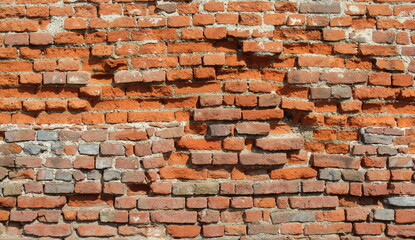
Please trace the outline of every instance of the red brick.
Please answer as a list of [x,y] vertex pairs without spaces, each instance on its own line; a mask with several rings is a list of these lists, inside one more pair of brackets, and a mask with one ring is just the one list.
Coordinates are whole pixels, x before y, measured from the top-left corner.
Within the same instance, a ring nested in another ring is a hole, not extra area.
[[378,235],[382,233],[384,231],[385,227],[383,223],[354,223],[354,232],[355,234],[364,235]]
[[243,45],[243,51],[246,52],[267,52],[278,53],[282,52],[283,49],[282,44],[281,42],[244,42]]
[[315,224],[307,225],[304,229],[305,236],[306,235],[327,234],[346,233],[350,233],[352,230],[352,224],[350,223],[336,223],[332,224]]
[[171,236],[175,238],[184,238],[188,237],[191,238],[196,237],[200,234],[201,228],[200,226],[190,226],[172,225],[168,225],[167,228],[167,233]]
[[101,183],[97,182],[77,182],[75,185],[75,193],[88,194],[97,194],[101,193],[102,189]]
[[339,155],[319,154],[313,154],[313,162],[314,166],[321,167],[330,167],[345,168],[349,168],[358,169],[360,165],[360,159],[346,156]]
[[288,180],[295,179],[312,178],[317,176],[317,171],[311,168],[307,167],[295,167],[297,168],[280,169],[272,170],[270,173],[270,177],[273,179],[286,179]]
[[398,225],[388,224],[387,227],[387,235],[390,236],[399,236],[410,237],[414,237],[415,235],[415,226],[411,225]]
[[117,233],[117,229],[113,227],[109,226],[89,225],[79,225],[76,230],[79,236],[86,237],[108,237],[115,236]]
[[151,219],[153,222],[160,223],[195,223],[197,220],[197,214],[196,212],[186,211],[173,211],[175,212],[169,211],[165,211],[167,212],[151,212]]
[[68,236],[72,234],[73,230],[72,226],[68,224],[49,225],[43,224],[32,224],[30,225],[25,225],[24,228],[24,232],[25,234],[37,236],[42,237],[64,237]]

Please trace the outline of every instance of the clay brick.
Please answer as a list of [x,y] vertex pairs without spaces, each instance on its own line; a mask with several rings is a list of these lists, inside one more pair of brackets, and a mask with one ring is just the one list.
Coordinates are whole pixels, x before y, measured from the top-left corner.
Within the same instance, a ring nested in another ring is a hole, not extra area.
[[73,231],[71,225],[67,224],[50,225],[42,224],[32,224],[30,225],[25,225],[24,228],[24,233],[27,234],[42,237],[65,237],[71,235]]
[[13,142],[28,141],[35,140],[35,131],[31,130],[18,130],[14,131],[7,131],[5,134],[5,140],[8,142]]
[[196,121],[217,120],[237,120],[241,118],[241,110],[239,109],[196,109],[194,113],[194,120]]
[[256,142],[256,146],[264,150],[269,151],[290,150],[295,150],[302,149],[304,146],[304,139],[302,138],[291,138],[271,139],[267,139],[263,138],[261,139],[257,139]]
[[83,237],[106,237],[115,236],[117,232],[117,229],[113,227],[109,226],[91,225],[81,225],[76,228],[78,235],[79,235]]
[[167,228],[167,233],[173,237],[178,238],[182,238],[189,237],[191,238],[196,237],[200,234],[201,228],[200,226],[187,226],[173,225],[169,225]]
[[281,42],[244,42],[243,45],[243,51],[246,52],[267,52],[278,53],[282,52],[283,49],[282,44]]
[[319,14],[328,13],[340,13],[340,5],[335,3],[331,4],[327,4],[301,3],[299,11],[302,13],[315,13]]
[[313,165],[317,167],[328,167],[345,168],[349,168],[358,169],[360,165],[360,159],[347,156],[339,155],[318,154],[314,154],[312,155],[313,161]]
[[287,162],[286,154],[284,153],[265,154],[255,153],[241,153],[239,156],[241,165],[266,165],[283,164]]
[[153,222],[162,223],[195,223],[197,220],[197,212],[185,211],[176,211],[174,212],[170,211],[160,212],[156,211],[158,212],[151,212],[151,219]]

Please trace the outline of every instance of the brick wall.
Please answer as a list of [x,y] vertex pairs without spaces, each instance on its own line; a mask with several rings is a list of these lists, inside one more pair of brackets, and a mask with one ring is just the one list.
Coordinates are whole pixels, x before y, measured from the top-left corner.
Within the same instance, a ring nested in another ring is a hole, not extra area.
[[0,0],[0,225],[0,239],[87,239],[206,238],[217,239],[378,240],[415,238],[414,128],[415,124],[415,90],[413,86],[415,67],[415,33],[415,6],[411,0],[285,1],[256,0],[226,1],[195,0],[191,1],[117,0]]

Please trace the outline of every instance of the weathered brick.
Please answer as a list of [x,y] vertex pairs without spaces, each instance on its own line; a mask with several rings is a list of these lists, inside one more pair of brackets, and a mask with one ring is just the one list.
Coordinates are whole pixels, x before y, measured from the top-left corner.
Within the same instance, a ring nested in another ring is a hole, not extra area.
[[115,144],[104,143],[100,144],[100,153],[103,155],[110,156],[125,155],[125,149],[123,145],[121,144]]
[[184,135],[184,127],[182,126],[179,127],[171,128],[162,129],[155,132],[157,133],[155,133],[157,137],[166,138],[178,138]]
[[79,235],[83,237],[106,237],[115,236],[117,233],[117,229],[114,227],[109,226],[91,225],[81,225],[76,228],[78,235]]
[[36,211],[11,211],[10,214],[10,221],[17,222],[32,222],[36,219],[38,215]]
[[27,141],[31,141],[35,140],[35,138],[36,132],[33,130],[18,130],[14,131],[9,131],[5,132],[5,138],[6,142],[14,142]]
[[158,223],[195,223],[197,220],[197,212],[189,211],[173,211],[175,212],[169,211],[161,212],[155,211],[157,212],[151,212],[150,216],[152,221]]
[[287,163],[287,157],[285,153],[264,154],[256,153],[243,153],[239,154],[240,163],[243,165],[278,165]]
[[71,235],[73,231],[73,227],[71,225],[67,224],[48,225],[44,224],[32,224],[30,225],[25,225],[24,228],[24,232],[25,234],[37,236],[42,237],[65,237]]
[[311,72],[300,70],[295,70],[293,71],[289,71],[287,75],[287,82],[291,84],[300,84],[315,83],[319,81],[319,75],[321,75],[317,72]]
[[155,153],[161,153],[170,152],[175,150],[174,141],[172,140],[164,140],[160,141],[156,141],[152,143],[152,152]]
[[285,212],[275,212],[271,213],[271,215],[272,223],[276,224],[290,222],[315,222],[316,220],[316,213],[314,212],[309,211],[305,212],[292,211],[288,212],[289,211]]
[[336,3],[330,4],[309,3],[302,3],[300,6],[300,12],[303,13],[315,13],[319,14],[332,13],[340,13],[341,9],[340,10],[340,5]]
[[69,183],[46,183],[44,187],[44,191],[45,193],[58,194],[73,193],[74,191],[74,185]]
[[65,84],[66,82],[66,74],[64,73],[59,73],[56,72],[52,73],[44,73],[43,76],[43,83],[46,84]]
[[269,139],[261,138],[262,139],[257,139],[255,143],[257,147],[267,151],[272,151],[291,150],[295,150],[302,149],[304,146],[304,139],[302,138],[286,138],[276,139],[278,138],[273,139]]
[[304,230],[304,233],[307,235],[326,234],[346,233],[350,233],[352,230],[352,224],[350,223],[335,223],[331,224],[315,224],[307,225]]
[[366,82],[368,78],[368,74],[366,72],[350,71],[347,71],[343,72],[329,72],[320,74],[320,80],[325,81],[326,81],[331,84],[349,84],[362,83]]
[[210,125],[209,128],[210,133],[212,136],[216,136],[221,137],[230,135],[231,130],[231,126],[230,125],[220,124],[213,124],[215,125]]
[[254,194],[270,194],[289,193],[296,193],[300,191],[299,184],[300,183],[294,182],[274,182],[270,183],[257,183],[253,185],[254,190]]
[[343,168],[347,168],[358,169],[360,166],[360,159],[347,156],[339,155],[319,154],[313,154],[312,156],[313,164],[314,166],[319,167],[328,167]]
[[198,109],[194,111],[194,120],[197,121],[218,120],[239,120],[241,117],[241,110],[239,109]]
[[310,209],[319,208],[329,208],[338,207],[339,205],[339,201],[337,196],[323,196],[319,197],[293,197],[289,198],[291,208],[296,208],[303,209],[312,208]]
[[217,194],[219,191],[219,184],[215,183],[176,183],[174,184],[173,185],[173,193],[176,195],[208,195]]
[[270,131],[270,125],[266,123],[262,124],[254,124],[243,123],[239,124],[236,124],[235,128],[236,130],[239,134],[258,135],[267,135]]
[[185,199],[183,198],[170,198],[154,197],[151,197],[147,198],[142,198],[138,199],[137,206],[140,209],[156,209],[160,210],[177,209],[183,209],[185,206]]

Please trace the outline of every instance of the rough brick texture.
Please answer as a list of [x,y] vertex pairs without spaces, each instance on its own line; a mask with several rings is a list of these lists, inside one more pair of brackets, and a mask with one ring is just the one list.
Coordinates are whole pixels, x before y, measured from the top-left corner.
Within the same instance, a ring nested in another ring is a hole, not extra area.
[[415,90],[413,86],[415,69],[415,6],[413,0],[353,0],[341,1],[281,0],[0,0],[0,239],[155,239],[326,240],[358,240],[415,239]]

